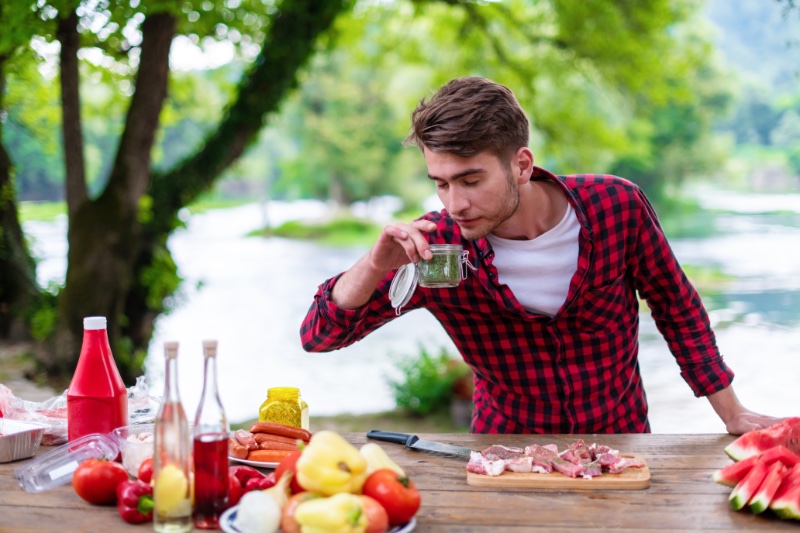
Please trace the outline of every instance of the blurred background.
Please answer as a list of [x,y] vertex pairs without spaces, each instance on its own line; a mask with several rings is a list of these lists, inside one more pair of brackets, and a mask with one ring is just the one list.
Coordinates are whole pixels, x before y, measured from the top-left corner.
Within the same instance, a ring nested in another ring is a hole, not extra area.
[[[21,368],[29,379],[59,393],[69,382],[79,352],[82,316],[107,315],[114,354],[129,387],[143,373],[154,395],[163,389],[163,341],[180,341],[179,384],[190,417],[202,389],[202,338],[219,339],[220,392],[231,422],[253,419],[270,386],[298,386],[313,416],[399,412],[422,418],[458,410],[469,380],[447,335],[426,311],[409,312],[353,346],[328,354],[306,354],[299,343],[299,328],[319,283],[351,266],[369,247],[384,224],[440,208],[418,149],[402,147],[414,106],[453,77],[479,74],[511,87],[529,115],[536,164],[556,173],[614,173],[640,184],[653,202],[675,252],[708,308],[722,353],[736,374],[736,391],[746,407],[774,415],[798,415],[800,366],[800,7],[789,0],[654,0],[632,3],[609,0],[251,0],[151,2],[137,0],[58,3],[4,0],[0,10],[0,281],[0,383]],[[655,433],[725,431],[706,401],[695,399],[643,305],[639,354]],[[440,423],[464,430],[463,418]]]

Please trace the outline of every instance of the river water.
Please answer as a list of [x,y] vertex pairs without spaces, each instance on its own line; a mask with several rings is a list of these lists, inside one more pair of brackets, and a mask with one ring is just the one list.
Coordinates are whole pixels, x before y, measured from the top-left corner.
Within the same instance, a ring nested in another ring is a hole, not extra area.
[[[163,341],[179,340],[179,388],[188,414],[192,416],[203,386],[202,339],[219,339],[218,373],[220,394],[231,422],[255,418],[269,386],[298,386],[313,415],[378,412],[395,407],[387,379],[399,377],[394,366],[398,357],[417,354],[421,345],[438,353],[441,346],[456,351],[438,323],[425,311],[408,312],[351,347],[327,354],[307,354],[299,344],[299,327],[319,283],[352,265],[367,248],[334,248],[277,238],[246,237],[246,233],[270,223],[276,225],[288,219],[323,215],[326,207],[319,202],[270,203],[267,211],[259,204],[206,212],[187,218],[187,228],[176,231],[168,243],[185,282],[174,311],[158,319],[146,363],[147,382],[157,395],[163,388]],[[760,196],[713,193],[701,199],[709,206],[738,210],[737,214],[718,217],[715,237],[671,240],[681,264],[716,267],[736,279],[722,291],[704,296],[721,351],[736,374],[735,389],[743,404],[754,410],[778,416],[800,415],[800,264],[800,195]],[[641,315],[640,362],[649,402],[652,430],[659,433],[696,432],[721,432],[725,429],[705,399],[696,399],[679,375],[678,368],[649,315]],[[38,274],[41,284],[64,282],[66,248],[64,219],[51,222],[30,222],[24,225],[40,263]],[[773,209],[783,210],[781,215],[758,214]]]

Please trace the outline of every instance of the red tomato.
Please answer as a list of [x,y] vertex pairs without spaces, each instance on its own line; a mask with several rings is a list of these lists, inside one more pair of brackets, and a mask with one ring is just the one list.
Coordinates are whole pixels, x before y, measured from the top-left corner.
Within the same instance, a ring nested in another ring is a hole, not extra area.
[[390,525],[395,526],[407,523],[415,515],[421,504],[421,497],[414,484],[411,480],[390,469],[379,469],[372,473],[366,480],[362,489],[363,494],[374,499],[383,506],[388,515]]
[[295,513],[299,504],[310,499],[322,497],[320,495],[309,492],[301,492],[290,497],[287,503],[283,508],[281,514],[280,529],[281,533],[301,533],[301,527],[295,518]]
[[291,471],[293,475],[290,485],[291,493],[296,494],[306,491],[299,483],[297,479],[297,473],[296,464],[302,452],[300,451],[293,451],[288,455],[279,463],[274,472],[276,481],[279,481],[284,472]]
[[80,464],[73,473],[72,484],[77,494],[87,502],[98,505],[109,504],[116,502],[116,486],[129,479],[128,473],[121,464],[112,461],[93,459],[89,459]]
[[146,483],[150,484],[152,479],[154,459],[152,457],[147,459],[146,459],[140,464],[137,475],[138,479]]
[[360,496],[365,514],[367,518],[367,527],[364,533],[384,533],[388,531],[389,527],[389,520],[387,512],[381,504],[373,498],[363,495]]
[[240,500],[244,493],[244,489],[238,479],[234,475],[229,475],[229,507],[231,507],[238,504]]

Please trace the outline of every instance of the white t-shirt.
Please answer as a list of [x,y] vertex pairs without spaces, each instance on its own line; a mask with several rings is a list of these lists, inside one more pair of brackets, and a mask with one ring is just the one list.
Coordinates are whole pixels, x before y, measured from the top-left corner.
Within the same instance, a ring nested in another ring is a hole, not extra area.
[[554,316],[565,302],[571,279],[576,270],[579,250],[578,241],[580,226],[572,205],[568,205],[565,215],[555,227],[531,240],[508,240],[488,233],[487,237],[495,253],[493,264],[497,269],[499,282],[507,284],[526,311]]

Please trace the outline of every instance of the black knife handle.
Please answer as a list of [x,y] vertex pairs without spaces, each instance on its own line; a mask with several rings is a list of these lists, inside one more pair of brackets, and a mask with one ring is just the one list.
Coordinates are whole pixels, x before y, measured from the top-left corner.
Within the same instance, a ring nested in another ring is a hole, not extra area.
[[419,440],[418,436],[410,434],[378,430],[369,430],[366,435],[369,439],[378,440],[398,444],[402,444],[409,447],[415,442]]

